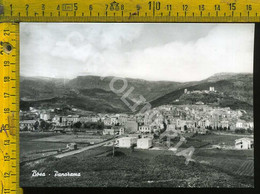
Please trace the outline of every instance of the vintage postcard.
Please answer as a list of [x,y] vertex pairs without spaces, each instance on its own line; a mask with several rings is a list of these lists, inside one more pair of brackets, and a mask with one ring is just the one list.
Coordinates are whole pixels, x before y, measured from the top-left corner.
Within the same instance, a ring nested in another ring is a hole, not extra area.
[[151,23],[147,24],[69,23],[21,23],[20,54],[20,187],[159,187],[182,188],[195,187],[241,188],[254,187],[253,65],[254,37],[254,24],[176,24],[171,23],[159,24]]

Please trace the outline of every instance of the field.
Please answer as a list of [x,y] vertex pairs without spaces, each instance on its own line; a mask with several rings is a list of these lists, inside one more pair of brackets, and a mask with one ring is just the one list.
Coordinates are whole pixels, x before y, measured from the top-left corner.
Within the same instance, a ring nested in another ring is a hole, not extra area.
[[253,154],[253,150],[226,150],[206,149],[197,149],[194,153],[193,157],[195,160],[205,164],[205,165],[209,165],[216,168],[228,173],[230,173],[236,175],[243,175],[253,177],[254,175],[254,165]]
[[241,135],[231,134],[220,134],[222,135],[214,134],[210,134],[206,135],[198,135],[189,139],[186,144],[182,146],[186,148],[192,145],[195,149],[193,156],[195,160],[206,165],[209,165],[215,168],[222,170],[222,171],[236,175],[242,175],[252,177],[254,176],[254,150],[239,150],[231,149],[233,150],[225,149],[211,149],[211,145],[224,145],[229,147],[234,146],[235,139],[241,138]]
[[[117,156],[111,157],[111,148],[107,147],[101,147],[96,149],[87,151],[80,154],[60,159],[52,158],[42,161],[26,164],[21,166],[21,186],[67,186],[72,187],[76,186],[83,187],[114,187],[112,186],[121,187],[253,187],[253,177],[249,177],[242,175],[235,175],[213,166],[197,162],[191,162],[185,166],[185,159],[174,155],[169,151],[160,151],[138,150],[131,152],[130,149],[116,149]],[[54,170],[61,172],[66,172],[81,173],[81,177],[54,177]],[[46,173],[48,177],[31,177],[32,170],[37,170]]]
[[[86,151],[79,154],[58,159],[53,157],[32,162],[24,163],[20,165],[20,173],[21,171],[20,182],[22,187],[37,186],[51,187],[53,186],[84,187],[181,187],[254,187],[254,173],[253,150],[232,150],[210,149],[208,145],[222,143],[229,144],[233,143],[233,139],[238,137],[210,134],[212,135],[198,135],[188,140],[187,144],[180,147],[178,151],[192,145],[196,145],[192,158],[195,162],[191,161],[185,166],[185,158],[181,156],[175,156],[173,152],[168,150],[143,150],[135,149],[133,152],[129,149],[116,148],[115,156],[112,157],[112,147],[101,147]],[[59,139],[62,137],[52,134],[44,134],[36,136],[25,135],[24,139],[30,140],[42,138]],[[54,171],[76,173],[81,173],[81,177],[54,177]],[[46,143],[39,141],[30,141],[30,143],[42,145],[44,149],[48,148],[50,144],[62,145],[59,143]],[[47,177],[32,177],[32,170],[36,170],[39,172],[45,172]]]
[[53,133],[48,133],[44,132],[44,133],[39,132],[35,133],[27,132],[22,132],[24,133],[20,133],[20,160],[21,162],[38,157],[45,156],[48,154],[51,154],[51,152],[44,154],[34,154],[38,151],[52,149],[56,149],[65,148],[67,144],[68,143],[56,143],[36,142],[32,141],[40,138],[53,137],[58,135]]
[[26,161],[32,160],[43,157],[49,156],[55,154],[57,154],[57,150],[61,149],[65,149],[67,144],[70,143],[74,142],[78,144],[77,147],[79,148],[87,146],[90,143],[98,143],[103,141],[110,137],[107,136],[89,135],[85,133],[83,134],[76,134],[78,135],[70,134],[64,134],[62,135],[58,133],[54,133],[48,132],[50,133],[42,132],[33,133],[29,132],[22,132],[24,133],[20,133],[20,160],[21,162]]
[[219,135],[215,134],[211,133],[213,134],[201,135],[197,135],[191,139],[201,141],[209,143],[213,145],[220,144],[224,143],[226,145],[230,145],[230,146],[234,145],[235,140],[240,138],[244,137],[243,135],[229,134],[223,134]]
[[41,150],[45,149],[60,148],[66,146],[66,143],[54,143],[38,142],[34,142],[34,140],[41,138],[54,137],[58,135],[59,134],[52,133],[48,133],[44,132],[44,133],[39,132],[35,133],[28,132],[22,133],[20,133],[20,153],[23,155],[27,154],[27,153]]
[[33,140],[31,141],[42,142],[51,142],[60,143],[58,142],[65,143],[69,143],[73,142],[83,144],[89,144],[91,142],[98,143],[103,141],[107,139],[109,137],[94,135],[86,135],[88,134],[82,135],[67,134],[63,135],[56,135],[54,136],[41,138]]

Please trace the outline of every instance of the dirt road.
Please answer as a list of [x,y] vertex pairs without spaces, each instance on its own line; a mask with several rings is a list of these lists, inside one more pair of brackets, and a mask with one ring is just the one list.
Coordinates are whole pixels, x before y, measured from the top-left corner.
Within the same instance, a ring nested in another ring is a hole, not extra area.
[[59,154],[54,157],[58,158],[62,158],[68,156],[74,155],[82,152],[88,150],[102,146],[108,143],[113,141],[113,139],[111,139],[100,143],[98,143],[94,145],[86,147],[76,150],[60,154]]

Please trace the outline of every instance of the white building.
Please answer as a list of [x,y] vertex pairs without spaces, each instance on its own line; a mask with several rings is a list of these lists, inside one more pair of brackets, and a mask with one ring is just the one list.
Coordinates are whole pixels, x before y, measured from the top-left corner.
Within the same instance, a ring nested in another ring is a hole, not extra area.
[[143,149],[147,149],[151,147],[152,147],[152,139],[150,138],[140,138],[142,139],[138,139],[137,142],[137,148]]
[[35,130],[34,125],[36,121],[34,120],[24,120],[19,122],[20,126],[20,130],[23,131],[23,130],[34,131]]
[[245,122],[243,121],[240,121],[236,122],[236,128],[243,128]]
[[68,115],[66,119],[67,119],[67,125],[71,125],[80,121],[80,119],[79,115]]
[[215,91],[214,87],[209,87],[209,91],[215,92],[213,91]]
[[41,113],[40,115],[40,119],[47,121],[48,120],[52,117],[49,116],[51,115],[47,113]]
[[92,116],[91,119],[92,122],[96,122],[100,121],[100,118],[97,116]]
[[124,137],[120,138],[116,141],[118,141],[118,147],[126,148],[130,148],[131,146],[132,145],[137,143],[137,138],[135,137]]
[[239,138],[241,139],[236,139],[235,142],[235,148],[238,149],[249,149],[253,148],[254,144],[254,140],[251,138]]
[[253,122],[249,122],[248,124],[249,128],[254,128],[254,123]]
[[104,120],[104,125],[107,126],[111,126],[112,125],[111,118],[107,118],[105,119]]
[[111,117],[111,124],[114,125],[118,124],[118,118],[116,117]]
[[119,129],[119,135],[123,135],[125,132],[124,128],[122,127],[120,128]]
[[141,125],[143,126],[139,126],[139,131],[142,133],[151,133],[152,132],[152,128],[150,126],[146,125]]

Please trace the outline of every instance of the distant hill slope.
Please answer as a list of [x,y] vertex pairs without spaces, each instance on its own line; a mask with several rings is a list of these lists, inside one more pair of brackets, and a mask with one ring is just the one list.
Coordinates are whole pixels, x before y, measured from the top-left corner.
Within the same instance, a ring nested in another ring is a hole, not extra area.
[[[71,80],[56,79],[48,78],[33,78],[21,77],[20,81],[21,89],[21,98],[30,99],[41,99],[59,96],[65,94],[69,93],[71,91],[86,89],[92,89],[96,88],[101,89],[108,91],[111,91],[109,85],[113,77],[105,77],[102,81],[99,76],[80,76]],[[195,83],[191,82],[183,83],[179,82],[157,81],[148,81],[140,79],[136,79],[124,78],[127,82],[127,87],[125,92],[133,86],[134,89],[129,97],[139,99],[139,95],[143,95],[147,101],[153,100],[168,93],[177,89],[192,85]],[[123,87],[123,83],[120,79],[114,82],[113,86],[115,89],[119,89]]]
[[[253,105],[253,74],[247,73],[238,73],[240,74],[232,73],[219,73],[212,76],[205,80],[202,80],[202,83],[208,82],[211,83],[216,83],[214,87],[219,91],[223,92],[228,95],[234,98],[250,104]],[[223,81],[224,82],[219,82],[219,81]]]
[[20,98],[26,101],[29,100],[29,101],[38,100],[50,99],[51,98],[58,97],[66,93],[68,93],[69,89],[65,86],[69,80],[65,79],[46,78],[44,77],[25,77],[21,76],[20,79]]
[[[105,77],[102,81],[99,76],[80,76],[72,80],[64,79],[59,79],[40,77],[20,77],[20,95],[22,108],[30,106],[51,105],[52,103],[56,106],[59,106],[63,104],[70,105],[91,111],[102,112],[129,112],[129,108],[125,106],[119,96],[111,91],[109,85],[113,77]],[[223,73],[219,74],[216,74],[204,80],[193,82],[181,82],[159,81],[150,81],[138,79],[125,78],[127,85],[125,92],[130,88],[133,87],[134,89],[129,97],[130,103],[136,99],[139,99],[139,95],[143,95],[147,101],[151,103],[153,107],[165,104],[170,104],[181,97],[185,87],[190,91],[195,90],[208,90],[212,85],[216,90],[225,94],[225,99],[235,99],[236,103],[241,104],[240,101],[253,106],[253,74],[243,74]],[[119,89],[123,86],[123,81],[116,81],[114,84],[114,88]],[[191,99],[184,98],[180,103],[187,103],[191,101]]]
[[[85,110],[96,112],[108,113],[112,113],[116,112],[120,113],[125,112],[123,113],[129,112],[130,109],[121,100],[119,96],[110,91],[106,91],[101,89],[83,89],[85,90],[81,90],[74,93],[70,93],[59,97],[55,97],[47,99],[37,100],[26,100],[28,101],[21,100],[20,102],[20,106],[22,110],[28,110],[30,106],[31,107],[55,108],[59,108],[69,106],[67,105],[71,106]],[[127,100],[131,102],[130,98]]]
[[[219,106],[225,107],[229,106],[230,108],[237,109],[241,109],[248,110],[252,111],[253,107],[253,74],[219,74],[211,77],[207,79],[201,81],[193,86],[187,87],[187,91],[202,90],[207,90],[211,87],[213,87],[220,93],[212,94],[184,94],[184,89],[179,89],[167,94],[152,101],[151,104],[154,107],[166,104],[193,104],[199,101],[201,101],[207,104],[210,103],[218,103]],[[177,98],[180,102],[176,102]],[[220,95],[221,92],[224,95]]]
[[[140,95],[143,95],[147,101],[155,99],[179,88],[182,88],[193,84],[193,82],[183,83],[178,82],[154,81],[149,81],[137,79],[124,78],[127,82],[127,87],[121,95],[118,95],[111,91],[109,85],[113,77],[107,77],[101,80],[99,76],[80,76],[71,80],[56,79],[41,77],[20,77],[20,95],[22,108],[28,108],[28,106],[38,106],[42,104],[45,106],[50,106],[52,102],[57,107],[65,104],[74,106],[91,111],[102,112],[129,112],[130,110],[123,102],[120,98],[126,91],[133,87],[134,89],[129,96],[128,101],[133,105],[136,98],[138,100]],[[116,89],[122,88],[123,82],[119,80],[114,83],[113,87]]]
[[[184,83],[180,82],[162,81],[149,81],[140,79],[124,78],[122,79],[125,79],[127,83],[127,87],[125,91],[126,92],[129,88],[133,87],[134,89],[131,94],[130,97],[131,98],[139,99],[139,95],[143,95],[147,101],[150,101],[155,99],[168,93],[177,89],[192,85],[195,83],[193,82],[188,82]],[[105,77],[102,81],[99,76],[80,76],[68,82],[68,84],[67,84],[69,88],[80,89],[88,89],[99,88],[105,90],[110,91],[110,89],[109,85],[111,81],[114,77]],[[121,78],[114,82],[113,86],[115,89],[119,89],[123,87],[123,81],[120,80],[123,78]]]

